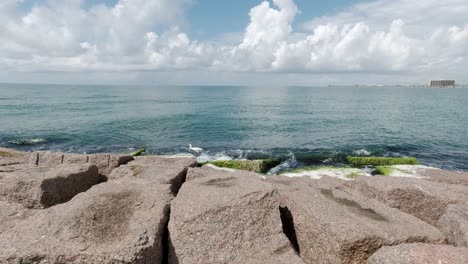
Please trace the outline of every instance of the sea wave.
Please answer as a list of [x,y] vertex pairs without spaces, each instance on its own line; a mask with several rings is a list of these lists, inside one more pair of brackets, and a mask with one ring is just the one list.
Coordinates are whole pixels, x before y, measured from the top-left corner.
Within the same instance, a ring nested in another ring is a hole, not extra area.
[[299,162],[296,159],[293,153],[291,153],[289,158],[285,160],[275,167],[271,169],[266,173],[269,175],[276,175],[280,173],[281,172],[290,170],[298,167],[299,166]]
[[218,153],[211,154],[207,153],[203,153],[198,156],[197,159],[198,162],[201,163],[213,161],[228,160],[232,160],[236,158],[230,156],[223,152],[220,152]]
[[360,149],[358,150],[354,150],[353,153],[354,155],[361,156],[370,156],[371,154],[371,152],[365,149]]
[[42,138],[19,138],[21,139],[17,139],[8,141],[9,144],[18,145],[24,145],[22,146],[32,145],[41,144],[46,142],[46,139]]

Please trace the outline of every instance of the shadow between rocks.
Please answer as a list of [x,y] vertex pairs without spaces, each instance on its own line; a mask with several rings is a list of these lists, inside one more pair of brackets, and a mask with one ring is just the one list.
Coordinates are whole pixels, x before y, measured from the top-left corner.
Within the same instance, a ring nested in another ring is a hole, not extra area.
[[282,207],[280,206],[279,208],[281,220],[282,224],[283,232],[287,237],[288,238],[297,254],[300,255],[300,250],[296,234],[293,215],[292,214],[288,207]]

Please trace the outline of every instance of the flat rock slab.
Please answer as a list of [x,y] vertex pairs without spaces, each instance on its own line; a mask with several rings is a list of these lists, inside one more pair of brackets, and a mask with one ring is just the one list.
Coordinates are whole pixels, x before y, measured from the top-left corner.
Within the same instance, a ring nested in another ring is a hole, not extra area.
[[330,180],[325,179],[315,180],[300,178],[273,177],[268,180],[278,188],[282,199],[282,206],[289,211],[291,220],[293,224],[301,258],[307,263],[365,263],[368,257],[384,245],[391,245],[408,242],[425,242],[442,243],[445,239],[436,228],[410,215],[389,207],[384,204],[361,195],[343,191],[338,188],[344,181],[336,179]]
[[94,185],[100,183],[102,180],[95,165],[64,165],[55,167],[35,167],[27,168],[11,172],[6,172],[0,173],[0,199],[21,204],[27,208],[46,208],[58,204],[66,202],[73,198],[77,194],[87,190]]
[[46,151],[38,151],[27,154],[29,155],[29,164],[32,165],[44,167],[50,167],[57,166],[62,164],[75,165],[83,164],[96,165],[100,174],[103,175],[107,175],[111,173],[113,169],[114,169],[133,160],[133,157],[129,155],[117,154],[110,154],[106,153],[98,154],[76,154],[56,152]]
[[38,212],[33,218],[29,218],[4,232],[0,238],[0,263],[138,263],[161,263],[163,234],[169,217],[169,205],[172,198],[168,186],[164,185],[148,185],[127,183],[125,184],[112,182],[98,185],[85,192],[78,195],[67,203],[58,205]]
[[169,263],[282,263],[303,263],[286,236],[283,232],[277,192],[257,174],[237,171],[233,172],[205,167],[189,169],[187,177],[188,181],[183,185],[176,199],[172,202],[171,213],[171,219],[169,223],[170,248],[169,255]]
[[434,182],[418,179],[395,177],[378,176],[374,177],[360,177],[345,184],[354,190],[358,190],[364,195],[370,198],[377,199],[392,207],[413,215],[432,225],[436,226],[440,217],[444,214],[446,209],[449,204],[462,204],[468,201],[468,186],[460,185],[456,185],[439,182]]
[[385,246],[377,251],[368,261],[369,264],[396,264],[394,263],[403,264],[464,264],[468,263],[468,248],[460,247],[455,247],[447,245],[436,245],[415,243],[417,244],[404,244],[393,246]]
[[134,181],[138,180],[144,184],[169,184],[171,187],[171,191],[175,196],[185,180],[187,168],[196,166],[196,158],[171,158],[159,156],[151,156],[149,157],[139,158],[115,169],[113,171],[108,177],[109,181],[119,181],[123,182],[130,179]]
[[135,163],[140,164],[156,167],[165,167],[169,166],[174,167],[181,167],[185,168],[198,166],[197,165],[197,161],[195,157],[189,157],[169,156],[138,156],[140,157],[135,157]]

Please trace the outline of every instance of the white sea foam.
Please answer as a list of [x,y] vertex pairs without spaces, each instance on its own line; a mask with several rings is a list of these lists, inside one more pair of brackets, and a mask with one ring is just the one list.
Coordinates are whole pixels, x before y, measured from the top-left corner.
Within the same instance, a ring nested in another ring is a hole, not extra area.
[[164,157],[169,158],[190,158],[195,157],[193,154],[189,153],[177,153],[179,154],[169,155],[164,155]]
[[47,141],[43,138],[26,138],[22,139],[19,139],[8,141],[8,143],[18,145],[32,145],[41,143],[45,143]]
[[367,156],[371,155],[371,152],[367,151],[369,150],[364,149],[361,149],[353,151],[353,154],[359,156]]
[[292,177],[307,177],[313,179],[320,179],[325,176],[338,178],[346,180],[351,180],[355,177],[360,176],[372,176],[364,170],[353,168],[324,168],[322,169],[316,169],[306,170],[298,172],[289,172],[281,174],[281,176]]
[[220,167],[216,166],[212,164],[205,164],[207,165],[203,165],[217,170],[230,171],[228,172],[233,172],[237,171],[235,169]]
[[218,153],[211,155],[208,153],[203,153],[199,156],[197,157],[197,161],[201,163],[206,162],[213,161],[232,160],[233,158],[226,154],[221,152],[222,153]]
[[393,168],[392,169],[389,176],[394,177],[400,177],[421,178],[425,178],[425,177],[419,174],[419,170],[422,169],[437,169],[437,168],[421,165],[393,165],[389,167]]
[[268,171],[267,174],[268,175],[274,175],[278,174],[283,171],[286,171],[294,168],[297,167],[298,163],[298,162],[295,157],[294,154],[290,153],[291,157]]

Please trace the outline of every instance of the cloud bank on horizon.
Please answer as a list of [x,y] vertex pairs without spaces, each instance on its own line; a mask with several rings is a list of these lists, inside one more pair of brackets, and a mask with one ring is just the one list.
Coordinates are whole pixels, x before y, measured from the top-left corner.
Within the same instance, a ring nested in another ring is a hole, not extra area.
[[221,41],[193,40],[183,29],[191,22],[186,20],[186,12],[193,3],[189,0],[118,0],[114,6],[99,4],[86,7],[83,0],[51,1],[34,5],[29,11],[20,9],[21,0],[1,0],[0,8],[0,70],[8,72],[93,72],[196,71],[244,73],[282,73],[398,75],[409,73],[416,76],[457,77],[463,78],[468,68],[468,1],[464,0],[397,0],[393,1],[381,0],[357,4],[333,15],[314,18],[298,29],[293,28],[293,23],[300,10],[293,0],[279,0],[263,1],[249,11],[250,21],[237,44],[228,44]]

